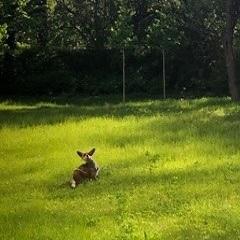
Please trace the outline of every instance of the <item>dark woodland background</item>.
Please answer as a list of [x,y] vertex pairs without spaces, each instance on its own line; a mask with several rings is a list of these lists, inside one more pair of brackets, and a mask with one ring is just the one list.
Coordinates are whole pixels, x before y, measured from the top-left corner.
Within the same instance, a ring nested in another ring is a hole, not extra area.
[[70,94],[87,95],[120,94],[122,87],[122,48],[126,50],[126,90],[128,94],[162,95],[162,48],[166,54],[166,85],[168,96],[180,97],[191,96],[221,96],[230,94],[234,100],[239,99],[238,82],[240,71],[240,40],[239,33],[240,25],[238,21],[240,13],[240,1],[206,0],[152,0],[148,1],[140,0],[13,0],[1,0],[0,5],[0,63],[1,95],[49,95]]

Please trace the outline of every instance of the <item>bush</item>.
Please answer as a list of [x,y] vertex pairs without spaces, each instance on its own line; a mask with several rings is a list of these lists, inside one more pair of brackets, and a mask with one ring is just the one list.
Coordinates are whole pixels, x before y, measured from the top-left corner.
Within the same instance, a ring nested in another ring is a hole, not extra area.
[[36,93],[36,92],[41,95],[54,95],[66,93],[73,93],[75,92],[77,87],[77,83],[76,78],[74,78],[71,74],[71,73],[64,71],[50,71],[52,72],[47,72],[35,74],[30,75],[21,81],[22,83],[23,84],[19,87],[22,89],[22,93],[24,94],[28,94],[32,95]]
[[[84,95],[121,94],[122,90],[122,59],[120,50],[56,50],[31,48],[20,51],[11,58],[5,58],[6,60],[10,59],[12,64],[5,64],[2,57],[0,61],[0,76],[3,82],[1,90],[7,93],[17,94],[21,95],[26,94],[34,95],[51,94],[56,95],[64,93],[75,93]],[[228,89],[227,84],[225,66],[224,60],[217,57],[218,61],[213,65],[214,59],[202,61],[205,56],[195,56],[191,51],[187,51],[183,48],[178,51],[170,52],[166,52],[166,81],[167,93],[176,96],[190,95],[194,96],[209,95],[219,95],[226,94]],[[126,51],[126,90],[127,94],[148,94],[161,95],[162,91],[162,55],[160,50],[153,49],[142,51],[138,51],[130,49]]]

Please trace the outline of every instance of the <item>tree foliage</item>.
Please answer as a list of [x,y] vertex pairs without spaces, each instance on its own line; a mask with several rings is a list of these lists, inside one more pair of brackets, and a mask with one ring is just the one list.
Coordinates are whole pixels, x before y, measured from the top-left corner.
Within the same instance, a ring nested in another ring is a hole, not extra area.
[[[225,3],[233,2],[234,14],[238,12],[238,0],[201,0],[197,1],[192,0],[80,0],[3,0],[0,3],[0,51],[2,56],[1,67],[1,75],[13,82],[14,76],[20,79],[22,70],[17,70],[21,64],[17,64],[18,55],[30,49],[38,49],[39,53],[45,54],[45,59],[61,55],[58,51],[78,51],[82,49],[93,49],[96,55],[103,56],[101,52],[105,49],[116,49],[124,47],[132,50],[128,58],[131,65],[129,71],[135,73],[140,82],[153,78],[152,70],[161,77],[161,73],[154,66],[161,65],[161,55],[152,49],[165,49],[167,53],[168,87],[179,92],[183,89],[201,89],[206,92],[225,93],[226,81],[226,75],[224,69],[224,58],[223,41],[228,11]],[[240,45],[238,16],[234,24],[232,45],[235,53]],[[136,48],[144,49],[144,55],[137,56],[133,59]],[[113,62],[120,64],[121,59],[113,52]],[[69,68],[68,64],[58,63],[65,68]],[[81,78],[75,70],[76,79]],[[236,68],[236,80],[239,74]],[[88,80],[93,77],[85,76]],[[106,80],[105,85],[109,84]],[[32,51],[37,54],[35,50]]]

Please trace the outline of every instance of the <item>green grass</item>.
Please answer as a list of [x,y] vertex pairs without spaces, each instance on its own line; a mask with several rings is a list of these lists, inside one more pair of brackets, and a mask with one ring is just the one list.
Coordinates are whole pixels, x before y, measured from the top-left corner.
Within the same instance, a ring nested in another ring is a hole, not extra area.
[[[66,240],[71,239],[149,239],[240,239],[240,106],[225,98],[221,99],[205,98],[197,100],[174,100],[160,101],[156,100],[132,101],[124,105],[110,102],[106,103],[100,99],[92,102],[77,100],[67,103],[59,101],[53,102],[1,101],[0,109],[0,239],[62,239]],[[99,181],[82,184],[75,191],[63,184],[69,180],[73,169],[82,162],[76,154],[76,150],[88,150],[92,147],[96,147],[95,159],[102,168]]]

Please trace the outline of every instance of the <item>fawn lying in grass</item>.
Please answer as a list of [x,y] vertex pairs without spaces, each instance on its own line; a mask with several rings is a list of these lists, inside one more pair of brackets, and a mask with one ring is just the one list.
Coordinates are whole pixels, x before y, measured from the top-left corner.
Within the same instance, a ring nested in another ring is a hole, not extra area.
[[85,163],[81,165],[76,169],[73,171],[73,175],[72,179],[70,183],[72,188],[75,188],[76,186],[84,181],[89,180],[96,180],[97,177],[100,169],[99,168],[96,163],[92,158],[93,155],[95,151],[95,149],[94,147],[91,151],[84,153],[77,151],[77,153],[81,158],[81,159],[85,161]]

